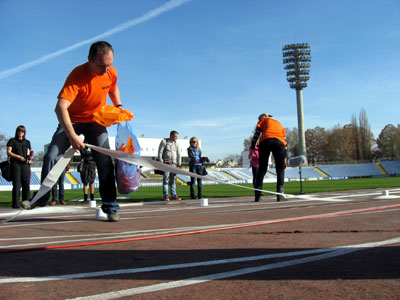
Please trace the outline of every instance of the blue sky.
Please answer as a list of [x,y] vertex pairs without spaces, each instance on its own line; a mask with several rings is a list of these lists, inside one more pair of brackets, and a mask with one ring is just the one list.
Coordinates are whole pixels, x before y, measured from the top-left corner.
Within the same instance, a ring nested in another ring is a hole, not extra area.
[[[114,65],[117,69],[122,102],[135,115],[132,125],[137,136],[154,137],[167,137],[170,130],[175,129],[184,137],[196,136],[202,140],[203,155],[215,160],[231,154],[239,154],[243,149],[243,140],[250,136],[260,113],[271,113],[287,128],[297,127],[296,92],[289,88],[282,62],[282,48],[286,43],[310,43],[312,58],[309,85],[303,92],[304,102],[305,128],[323,127],[329,129],[338,124],[343,125],[350,123],[352,115],[365,108],[375,138],[387,124],[399,125],[400,105],[400,2],[396,0],[306,0],[302,1],[234,0],[131,0],[71,0],[67,1],[41,0],[0,0],[0,91],[1,95],[0,132],[12,137],[17,126],[23,123],[28,129],[28,138],[36,152],[43,150],[43,145],[49,142],[58,122],[54,112],[57,96],[68,74],[74,67],[87,61],[88,50],[92,41],[101,39],[110,42],[115,50]],[[115,136],[115,127],[110,127],[109,134]]]

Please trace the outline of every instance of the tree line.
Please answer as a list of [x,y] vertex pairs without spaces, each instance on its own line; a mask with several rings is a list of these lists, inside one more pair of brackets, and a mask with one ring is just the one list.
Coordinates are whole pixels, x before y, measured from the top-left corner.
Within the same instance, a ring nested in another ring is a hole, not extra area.
[[[343,162],[355,161],[362,162],[369,162],[375,160],[400,160],[400,124],[395,125],[389,124],[384,127],[376,139],[371,131],[366,112],[362,108],[357,119],[357,114],[353,114],[350,123],[343,126],[337,125],[330,129],[326,129],[318,126],[305,131],[305,136],[307,152],[307,159],[309,164]],[[297,128],[290,129],[286,128],[288,147],[288,158],[299,156],[298,132]],[[248,150],[252,137],[244,139],[244,149]]]

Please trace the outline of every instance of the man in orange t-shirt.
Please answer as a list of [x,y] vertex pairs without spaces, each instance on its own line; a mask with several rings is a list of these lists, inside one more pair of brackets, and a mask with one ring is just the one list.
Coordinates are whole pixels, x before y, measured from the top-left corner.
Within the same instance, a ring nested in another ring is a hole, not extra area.
[[[43,181],[52,167],[71,145],[77,151],[85,148],[84,142],[78,135],[84,135],[87,143],[102,147],[109,148],[108,135],[106,128],[92,120],[94,113],[99,110],[107,103],[107,94],[115,106],[122,107],[119,90],[117,86],[117,70],[112,66],[114,55],[114,51],[111,45],[103,40],[91,45],[87,62],[75,68],[68,76],[63,87],[58,96],[58,101],[55,110],[59,124],[46,153],[44,157],[41,177]],[[102,209],[108,216],[109,221],[120,221],[117,212],[119,207],[116,203],[116,192],[114,168],[111,158],[93,150],[93,156],[97,166],[99,181],[99,189],[102,200]],[[33,205],[45,206],[51,193],[47,193]]]
[[[277,174],[277,193],[284,193],[284,171],[286,167],[286,148],[287,144],[286,139],[286,133],[280,122],[274,119],[271,115],[265,114],[261,114],[259,117],[259,121],[256,127],[256,130],[252,140],[251,149],[255,149],[256,142],[259,138],[259,167],[255,184],[255,188],[261,190],[263,185],[263,180],[268,168],[268,162],[271,151],[275,161],[275,166]],[[255,201],[258,202],[261,196],[261,192],[256,190],[255,193]],[[277,197],[277,201],[283,200],[282,195],[278,194]]]

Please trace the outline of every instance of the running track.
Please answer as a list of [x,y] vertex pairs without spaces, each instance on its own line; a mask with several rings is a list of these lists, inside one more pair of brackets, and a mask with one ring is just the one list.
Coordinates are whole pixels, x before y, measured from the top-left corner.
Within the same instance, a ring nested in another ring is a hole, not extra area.
[[[341,193],[310,194],[279,203],[274,202],[274,196],[263,196],[261,203],[254,203],[249,197],[209,199],[209,207],[200,207],[199,201],[188,201],[122,206],[120,223],[101,222],[95,219],[95,210],[84,206],[50,207],[21,212],[13,221],[0,223],[0,299],[305,299],[400,299],[400,189],[391,189],[388,196],[382,196],[382,190],[369,190]],[[16,214],[15,210],[2,209],[0,219],[7,220]]]

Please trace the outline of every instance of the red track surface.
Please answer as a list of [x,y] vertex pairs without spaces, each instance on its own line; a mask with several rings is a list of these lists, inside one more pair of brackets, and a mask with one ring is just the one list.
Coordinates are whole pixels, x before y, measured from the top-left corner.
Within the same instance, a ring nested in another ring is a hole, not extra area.
[[[347,193],[318,194],[319,200],[296,199],[281,203],[273,202],[274,197],[264,197],[260,203],[254,203],[251,198],[209,199],[209,207],[200,207],[199,201],[185,201],[162,205],[127,206],[121,209],[121,223],[111,223],[94,220],[94,210],[86,209],[78,213],[24,216],[18,217],[12,222],[0,224],[0,291],[0,299],[67,299],[88,296],[98,299],[121,298],[124,294],[126,299],[317,299],[399,299],[400,291],[400,217],[400,191],[391,190],[390,197],[381,197],[381,191],[370,190]],[[304,251],[301,256],[293,252]],[[321,249],[318,253],[311,251]]]

